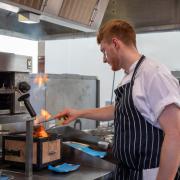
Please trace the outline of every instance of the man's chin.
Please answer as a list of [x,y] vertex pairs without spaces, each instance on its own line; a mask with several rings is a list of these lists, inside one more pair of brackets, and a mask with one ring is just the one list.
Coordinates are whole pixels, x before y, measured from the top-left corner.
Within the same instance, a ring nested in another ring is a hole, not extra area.
[[122,68],[112,67],[111,68],[112,71],[117,71],[121,69]]

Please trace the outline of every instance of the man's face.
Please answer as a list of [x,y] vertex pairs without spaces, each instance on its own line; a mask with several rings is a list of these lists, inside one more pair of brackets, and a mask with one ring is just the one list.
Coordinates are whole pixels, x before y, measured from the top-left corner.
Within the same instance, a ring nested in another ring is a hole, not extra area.
[[106,43],[108,42],[102,40],[100,44],[100,49],[103,54],[103,61],[104,63],[108,63],[111,67],[111,68],[113,71],[117,71],[117,70],[121,69],[120,64],[118,53],[116,47],[115,49],[115,44],[113,42],[109,43]]

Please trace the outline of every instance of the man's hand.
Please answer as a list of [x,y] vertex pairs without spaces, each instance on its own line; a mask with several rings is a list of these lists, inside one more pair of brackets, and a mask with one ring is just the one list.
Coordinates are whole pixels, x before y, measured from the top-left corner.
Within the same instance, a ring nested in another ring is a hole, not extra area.
[[59,119],[64,118],[64,121],[61,123],[64,125],[68,124],[73,121],[77,119],[78,118],[80,114],[78,113],[79,111],[75,109],[66,108],[68,109],[65,109],[61,112],[60,112],[53,117],[55,119]]
[[84,118],[92,120],[103,121],[113,120],[114,118],[114,107],[115,106],[111,105],[109,106],[108,106],[100,108],[82,109],[76,110],[78,109],[75,109],[67,108],[53,117],[55,119],[62,119],[60,118],[65,117],[65,121],[61,124],[65,125],[77,119],[78,118]]

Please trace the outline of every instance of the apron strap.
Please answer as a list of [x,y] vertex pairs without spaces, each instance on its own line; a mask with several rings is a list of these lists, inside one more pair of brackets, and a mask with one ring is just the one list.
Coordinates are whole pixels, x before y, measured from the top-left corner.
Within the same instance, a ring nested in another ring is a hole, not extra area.
[[137,71],[140,66],[145,59],[145,57],[146,56],[142,55],[137,64],[134,70],[131,80],[132,86],[134,83],[135,77],[137,73]]

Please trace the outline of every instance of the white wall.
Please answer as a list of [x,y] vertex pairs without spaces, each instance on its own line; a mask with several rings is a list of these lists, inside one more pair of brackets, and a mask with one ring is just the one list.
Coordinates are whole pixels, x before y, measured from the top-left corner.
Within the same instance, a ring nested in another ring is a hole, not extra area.
[[32,56],[32,72],[35,73],[37,72],[37,67],[38,49],[38,43],[37,41],[27,40],[19,38],[12,37],[0,35],[0,51],[3,52],[15,53],[16,54],[23,55]]
[[166,32],[162,33],[155,33],[143,34],[139,34],[137,37],[137,42],[138,48],[140,51],[141,52],[147,56],[154,58],[158,61],[161,62],[167,66],[168,66],[170,70],[180,70],[180,32]]
[[[109,101],[111,97],[111,90],[113,75],[113,73],[108,65],[103,63],[102,55],[96,42],[96,38],[86,38],[82,39],[73,39],[65,40],[47,41],[45,45],[45,73],[56,74],[66,73],[75,74],[88,75],[97,76],[100,81],[100,104],[103,105],[105,104],[105,101]],[[117,73],[120,75],[123,73]]]
[[[111,90],[113,75],[113,73],[108,65],[102,63],[102,55],[96,42],[96,38],[85,38],[81,39],[75,39],[61,40],[47,41],[45,45],[45,56],[46,60],[45,69],[46,73],[58,74],[65,73],[87,75],[92,75],[97,76],[100,81],[100,105],[103,106],[107,100],[110,100],[111,96]],[[180,43],[180,32],[170,32],[168,33],[157,33],[141,34],[137,35],[137,45],[140,52],[165,64],[172,70],[180,70],[180,55],[179,51]],[[116,79],[115,84],[117,85],[123,75],[123,71],[118,71],[120,72],[116,72]]]

